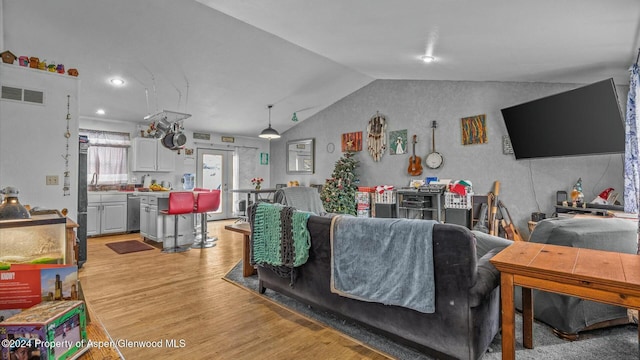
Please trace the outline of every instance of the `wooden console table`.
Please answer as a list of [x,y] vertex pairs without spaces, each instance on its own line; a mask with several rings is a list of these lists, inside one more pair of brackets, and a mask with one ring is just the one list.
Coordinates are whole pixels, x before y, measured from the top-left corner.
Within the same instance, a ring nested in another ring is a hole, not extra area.
[[522,286],[523,318],[523,344],[525,348],[533,349],[533,335],[532,331],[533,317],[532,289],[536,289],[579,297],[585,299],[629,308],[640,309],[640,255],[638,255],[526,242],[515,242],[492,258],[491,262],[501,273],[502,343],[502,359],[515,359],[515,319],[514,286]]
[[255,269],[250,263],[250,239],[251,231],[250,224],[245,222],[240,223],[236,223],[229,225],[225,225],[225,229],[230,231],[237,232],[243,234],[243,256],[242,260],[243,276],[246,277],[250,276],[256,273]]

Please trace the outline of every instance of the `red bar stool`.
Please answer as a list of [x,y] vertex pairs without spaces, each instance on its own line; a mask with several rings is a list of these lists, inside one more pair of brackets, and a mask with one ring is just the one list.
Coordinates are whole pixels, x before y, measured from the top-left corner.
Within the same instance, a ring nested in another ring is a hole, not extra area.
[[207,223],[207,212],[216,211],[220,205],[220,189],[212,190],[197,188],[193,190],[196,197],[196,204],[193,212],[201,214],[200,225],[200,235],[197,235],[194,244],[190,247],[195,248],[210,248],[215,246],[216,237],[208,238]]
[[[194,203],[193,192],[171,192],[169,195],[168,209],[159,211],[163,215],[174,215],[174,247],[163,247],[162,252],[167,253],[183,252],[188,250],[188,247],[179,247],[178,242],[179,235],[178,228],[178,220],[180,215],[189,214],[193,213]],[[169,236],[165,236],[165,240],[169,238]]]

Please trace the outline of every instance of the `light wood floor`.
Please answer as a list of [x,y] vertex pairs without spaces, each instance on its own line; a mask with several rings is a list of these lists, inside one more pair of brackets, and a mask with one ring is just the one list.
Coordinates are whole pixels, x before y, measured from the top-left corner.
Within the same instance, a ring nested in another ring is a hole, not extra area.
[[192,249],[186,253],[165,254],[156,249],[149,251],[118,255],[103,244],[110,242],[141,238],[136,234],[88,238],[88,260],[80,271],[81,284],[89,306],[114,340],[141,341],[183,341],[184,348],[167,348],[120,347],[125,359],[366,359],[386,359],[390,358],[332,329],[290,311],[262,297],[221,279],[242,257],[242,235],[224,230],[224,226],[232,220],[209,222],[209,230],[219,238],[216,247],[204,250]]

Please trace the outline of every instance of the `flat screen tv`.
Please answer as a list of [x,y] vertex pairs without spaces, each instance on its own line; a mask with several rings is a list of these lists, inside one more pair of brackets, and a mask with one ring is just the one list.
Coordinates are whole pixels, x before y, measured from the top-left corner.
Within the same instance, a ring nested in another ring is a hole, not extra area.
[[597,154],[624,153],[625,148],[625,138],[624,123],[613,79],[608,79],[579,88],[510,107],[501,110],[516,159],[555,157]]

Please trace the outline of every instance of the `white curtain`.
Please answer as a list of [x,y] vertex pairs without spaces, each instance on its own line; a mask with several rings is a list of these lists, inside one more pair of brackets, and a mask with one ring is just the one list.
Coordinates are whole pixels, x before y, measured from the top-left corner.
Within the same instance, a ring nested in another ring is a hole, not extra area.
[[[637,214],[640,206],[640,176],[639,171],[640,165],[639,160],[639,140],[640,130],[638,122],[638,114],[639,110],[636,103],[637,97],[640,92],[640,74],[637,62],[630,67],[630,86],[627,101],[626,111],[625,142],[624,187],[624,206],[625,212]],[[639,229],[638,252],[640,255],[640,222],[638,223]]]
[[127,148],[121,147],[97,146],[91,146],[88,152],[88,182],[92,182],[93,174],[96,174],[98,185],[113,185],[127,183],[128,178],[127,155]]
[[248,148],[238,147],[236,151],[240,165],[238,171],[239,184],[239,188],[243,189],[252,188],[251,179],[256,176],[258,161],[257,148]]
[[90,146],[88,151],[87,180],[89,184],[95,179],[97,185],[111,185],[127,183],[128,179],[128,159],[127,150],[131,143],[129,134],[113,132],[89,130],[81,130],[79,134],[88,136]]

